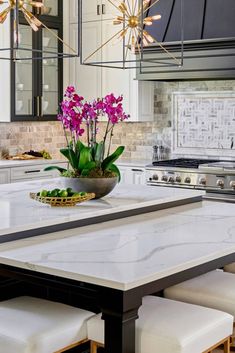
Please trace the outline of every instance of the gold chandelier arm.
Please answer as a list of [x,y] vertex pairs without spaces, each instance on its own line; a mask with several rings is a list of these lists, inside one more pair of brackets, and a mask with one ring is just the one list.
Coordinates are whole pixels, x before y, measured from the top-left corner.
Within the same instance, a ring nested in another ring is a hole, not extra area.
[[169,51],[159,42],[154,38],[155,42],[156,40],[157,45],[159,45],[172,59],[180,66],[181,66],[181,62]]
[[129,0],[125,1],[127,2],[129,11],[129,15],[130,17],[132,13]]
[[3,24],[7,18],[7,17],[9,13],[12,8],[13,7],[9,6],[7,8],[0,13],[0,24]]
[[[142,12],[145,14],[150,8],[151,8],[161,0],[156,0]],[[141,9],[139,12],[140,15],[141,11]]]
[[137,1],[139,0],[135,0],[135,4],[133,10],[133,17],[135,15],[137,6]]
[[127,59],[127,57],[130,44],[131,40],[131,37],[132,29],[130,29],[129,34],[128,42],[127,42],[125,54],[125,62]]
[[[168,50],[155,38],[151,35],[151,37],[158,46],[170,57],[177,63],[177,65],[181,66],[181,62]],[[139,27],[138,26],[139,30],[143,30]],[[144,35],[147,40],[149,39],[145,36],[147,35]],[[148,34],[147,30],[146,32],[150,37],[150,34]]]
[[126,29],[126,26],[125,28],[120,30],[116,33],[104,43],[92,53],[86,58],[84,59],[84,63],[88,60],[95,54],[100,50],[111,41],[118,35],[121,34],[122,31]]
[[65,46],[69,49],[75,54],[77,54],[75,49],[73,49],[70,45],[63,41],[63,39],[62,39],[53,32],[53,30],[52,30],[46,26],[42,21],[41,24],[45,29],[46,29],[58,40]]
[[114,6],[117,10],[123,14],[123,13],[120,8],[116,5],[110,0],[107,1]]

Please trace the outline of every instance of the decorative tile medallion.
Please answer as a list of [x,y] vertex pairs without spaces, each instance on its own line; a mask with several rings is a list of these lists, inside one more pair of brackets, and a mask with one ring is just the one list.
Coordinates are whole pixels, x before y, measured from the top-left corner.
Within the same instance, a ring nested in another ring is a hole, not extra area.
[[177,92],[173,94],[173,127],[174,131],[173,136],[173,140],[174,152],[180,152],[186,154],[202,154],[203,151],[209,155],[223,155],[224,153],[235,156],[235,92],[185,92],[183,93]]

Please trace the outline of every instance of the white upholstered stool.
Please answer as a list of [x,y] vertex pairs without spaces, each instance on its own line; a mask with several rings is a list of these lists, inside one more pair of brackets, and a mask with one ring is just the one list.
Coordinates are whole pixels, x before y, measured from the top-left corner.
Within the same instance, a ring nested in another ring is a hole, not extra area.
[[46,353],[63,352],[82,343],[87,340],[87,320],[94,315],[94,313],[76,308],[66,305],[45,300],[29,297],[20,297],[0,302],[0,353]]
[[[210,352],[219,345],[224,344],[224,353],[230,353],[229,336],[231,335],[233,326],[233,317],[226,313],[194,305],[191,305],[158,297],[148,296],[143,299],[143,304],[139,310],[139,318],[136,322],[136,353],[195,353]],[[97,347],[104,345],[104,323],[100,315],[96,315],[87,321],[88,333],[88,337],[91,341],[91,353],[97,353]]]
[[[235,317],[235,275],[231,273],[225,272],[221,270],[216,270],[176,285],[169,288],[164,291],[164,296],[167,298],[182,301],[187,303],[191,303],[201,305],[206,307],[224,311],[231,314]],[[234,347],[235,337],[235,333],[233,333],[233,338],[231,343]]]
[[235,262],[234,262],[230,264],[229,264],[224,267],[224,271],[229,272],[235,274]]

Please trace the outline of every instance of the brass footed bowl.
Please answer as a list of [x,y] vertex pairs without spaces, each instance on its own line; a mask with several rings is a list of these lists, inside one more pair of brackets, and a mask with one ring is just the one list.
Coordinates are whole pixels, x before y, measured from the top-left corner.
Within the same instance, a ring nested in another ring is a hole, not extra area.
[[47,197],[37,196],[37,194],[35,193],[30,193],[30,198],[34,200],[42,203],[47,204],[53,207],[72,207],[79,203],[81,203],[95,198],[95,194],[93,193],[87,193],[87,194],[83,196],[67,197]]

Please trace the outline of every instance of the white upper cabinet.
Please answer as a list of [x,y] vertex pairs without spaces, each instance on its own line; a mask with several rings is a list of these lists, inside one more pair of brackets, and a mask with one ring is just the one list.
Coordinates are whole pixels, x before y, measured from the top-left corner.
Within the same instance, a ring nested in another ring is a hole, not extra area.
[[[110,93],[117,95],[123,95],[124,99],[124,108],[125,112],[130,114],[131,117],[129,121],[153,121],[154,95],[154,83],[150,81],[147,82],[135,80],[136,73],[136,69],[121,69],[100,67],[81,65],[79,58],[64,61],[65,71],[65,83],[74,85],[78,91],[87,101],[98,97],[102,97]],[[120,26],[113,26],[113,20],[117,15],[117,11],[113,5],[107,0],[87,0],[81,2],[84,4],[83,9],[83,28],[82,39],[83,59],[90,57],[91,61],[108,61],[110,67],[110,61],[122,60],[123,56],[130,57],[130,52],[125,49],[123,53],[122,41],[116,33],[121,30]],[[77,8],[78,4],[77,0],[70,1],[70,10],[69,23],[64,23],[69,29],[70,42],[72,46],[77,46],[78,27]],[[67,6],[66,1],[63,6]],[[107,46],[102,44],[107,42]],[[102,46],[102,50],[97,50]]]
[[[68,84],[75,86],[80,95],[81,95],[87,100],[91,100],[95,97],[101,97],[101,67],[95,67],[80,65],[80,58],[72,58],[65,62],[69,64],[69,80]],[[94,46],[94,42],[100,41],[101,34],[100,27],[97,23],[89,22],[84,25],[83,36],[90,38],[90,43],[93,48]],[[76,48],[78,41],[77,37],[78,35],[78,24],[70,24],[70,43]],[[101,59],[96,52],[95,57],[96,60],[101,60]]]

